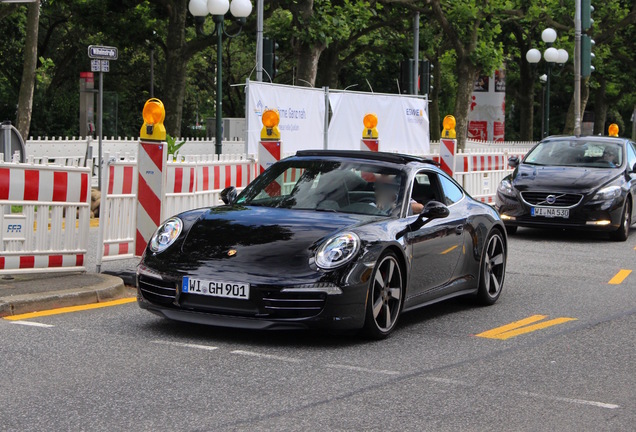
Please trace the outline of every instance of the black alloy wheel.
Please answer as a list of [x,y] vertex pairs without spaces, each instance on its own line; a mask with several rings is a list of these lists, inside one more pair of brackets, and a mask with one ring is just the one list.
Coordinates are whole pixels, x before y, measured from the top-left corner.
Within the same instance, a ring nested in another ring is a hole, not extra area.
[[381,339],[387,337],[395,327],[402,309],[404,292],[402,273],[397,257],[393,252],[388,252],[379,259],[371,278],[367,301],[365,324],[363,330],[366,335],[374,339]]
[[620,226],[617,230],[611,233],[610,236],[612,240],[621,241],[626,241],[629,235],[630,228],[631,224],[631,203],[628,198],[626,201]]
[[499,230],[493,230],[487,238],[486,245],[483,253],[481,262],[479,287],[477,297],[480,303],[486,305],[492,305],[497,301],[501,293],[503,286],[505,277],[506,255],[506,246],[502,234]]

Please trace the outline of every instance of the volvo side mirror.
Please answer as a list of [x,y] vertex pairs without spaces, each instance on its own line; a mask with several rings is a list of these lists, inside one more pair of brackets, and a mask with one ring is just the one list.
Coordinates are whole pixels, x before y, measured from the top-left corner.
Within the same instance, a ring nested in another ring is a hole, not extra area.
[[519,164],[520,162],[519,157],[515,156],[513,156],[508,159],[508,165],[513,168],[516,168]]

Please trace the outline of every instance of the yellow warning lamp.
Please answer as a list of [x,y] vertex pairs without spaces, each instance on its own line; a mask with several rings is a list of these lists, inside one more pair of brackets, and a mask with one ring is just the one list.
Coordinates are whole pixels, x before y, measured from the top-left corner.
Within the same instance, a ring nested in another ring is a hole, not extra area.
[[364,126],[363,135],[362,139],[378,139],[378,132],[376,127],[378,122],[378,116],[374,113],[369,113],[364,116],[363,121]]
[[447,115],[443,120],[443,125],[442,138],[456,138],[456,133],[455,129],[456,123],[455,117],[451,115]]
[[274,109],[266,109],[262,115],[262,119],[263,127],[261,131],[261,140],[270,141],[274,140],[275,141],[281,139],[280,132],[278,126],[280,120],[280,116],[278,110]]
[[144,106],[142,114],[144,122],[140,132],[140,138],[156,141],[166,141],[166,130],[163,122],[165,118],[165,109],[163,104],[158,98],[152,98],[147,100]]
[[613,123],[609,125],[608,131],[608,135],[611,137],[618,137],[619,132],[619,128],[617,124]]

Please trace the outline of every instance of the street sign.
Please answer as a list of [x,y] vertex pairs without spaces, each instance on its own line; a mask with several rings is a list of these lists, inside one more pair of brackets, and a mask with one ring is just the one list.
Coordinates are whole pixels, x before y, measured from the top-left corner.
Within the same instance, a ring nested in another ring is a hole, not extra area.
[[88,54],[89,58],[95,59],[112,60],[117,60],[118,56],[118,50],[116,47],[102,46],[92,45],[88,47]]
[[109,72],[109,61],[107,60],[101,60],[101,72]]
[[91,59],[91,72],[100,72],[101,68],[101,61],[97,59],[93,59],[92,61]]

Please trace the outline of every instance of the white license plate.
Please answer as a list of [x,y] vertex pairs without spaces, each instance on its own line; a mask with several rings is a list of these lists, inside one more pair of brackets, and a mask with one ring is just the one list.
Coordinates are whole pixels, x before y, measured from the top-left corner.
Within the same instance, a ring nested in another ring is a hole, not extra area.
[[194,294],[217,297],[240,299],[249,300],[250,285],[247,283],[243,283],[223,281],[213,280],[204,280],[187,277],[183,277],[182,286],[182,293]]
[[534,217],[539,216],[553,218],[569,218],[569,209],[552,208],[544,207],[533,207],[531,210],[531,215]]

